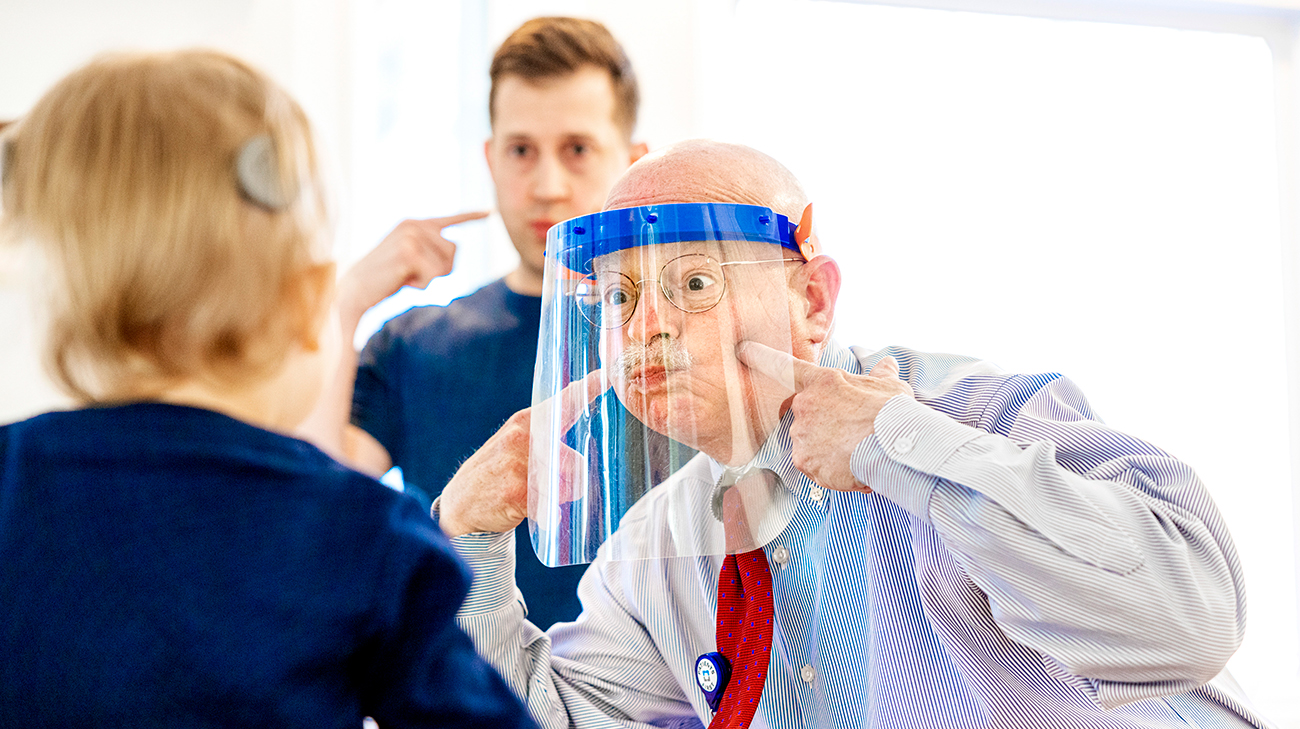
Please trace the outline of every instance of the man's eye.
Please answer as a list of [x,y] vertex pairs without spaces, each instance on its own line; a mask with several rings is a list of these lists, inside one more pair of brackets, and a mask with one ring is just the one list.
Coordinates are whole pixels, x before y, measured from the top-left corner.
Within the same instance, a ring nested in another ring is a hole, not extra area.
[[584,161],[595,153],[595,148],[588,143],[574,142],[566,146],[563,153],[565,158],[571,162],[579,162]]
[[623,287],[612,287],[607,289],[604,298],[605,304],[612,306],[620,306],[625,305],[631,301],[631,293]]
[[517,144],[515,145],[511,145],[508,150],[508,154],[513,157],[522,158],[527,156],[530,150],[527,145]]
[[689,276],[686,282],[686,290],[693,292],[703,291],[717,283],[712,276],[701,274]]

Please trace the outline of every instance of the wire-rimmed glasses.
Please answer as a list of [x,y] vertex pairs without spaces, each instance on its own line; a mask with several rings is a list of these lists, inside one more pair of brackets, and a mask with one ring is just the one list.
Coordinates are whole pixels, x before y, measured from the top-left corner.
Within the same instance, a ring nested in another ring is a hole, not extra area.
[[800,262],[791,258],[745,261],[720,262],[705,254],[686,254],[668,261],[661,269],[656,279],[635,280],[619,271],[597,271],[585,277],[576,285],[575,296],[579,308],[585,318],[594,325],[606,329],[616,329],[623,326],[631,319],[640,297],[640,284],[646,281],[657,281],[664,296],[675,308],[688,313],[700,313],[713,309],[721,300],[727,288],[724,267],[743,265]]

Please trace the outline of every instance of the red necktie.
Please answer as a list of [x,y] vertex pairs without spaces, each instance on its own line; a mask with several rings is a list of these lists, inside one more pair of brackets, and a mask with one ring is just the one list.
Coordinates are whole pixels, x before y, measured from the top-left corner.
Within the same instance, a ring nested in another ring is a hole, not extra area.
[[761,548],[752,551],[729,555],[725,558],[719,577],[716,643],[718,650],[731,662],[732,674],[709,729],[739,729],[750,726],[758,705],[763,685],[767,677],[773,634],[773,602],[770,571],[766,556]]

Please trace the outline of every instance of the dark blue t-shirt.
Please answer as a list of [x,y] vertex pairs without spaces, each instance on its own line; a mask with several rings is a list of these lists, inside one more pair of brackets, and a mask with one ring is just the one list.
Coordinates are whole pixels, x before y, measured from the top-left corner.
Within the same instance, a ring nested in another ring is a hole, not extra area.
[[[530,406],[540,323],[541,298],[516,294],[501,279],[445,306],[416,307],[394,318],[369,340],[360,357],[353,399],[352,421],[384,445],[407,486],[427,503],[436,497],[461,465],[515,412]],[[547,569],[535,556],[525,521],[517,532],[517,583],[529,608],[529,620],[544,630],[555,622],[574,620],[581,609],[575,591],[585,565]]]
[[0,726],[204,727],[247,726],[358,727],[367,714],[384,727],[533,726],[523,708],[453,620],[467,591],[469,576],[449,544],[416,501],[340,465],[310,445],[206,410],[162,404],[139,404],[48,414],[0,428]]

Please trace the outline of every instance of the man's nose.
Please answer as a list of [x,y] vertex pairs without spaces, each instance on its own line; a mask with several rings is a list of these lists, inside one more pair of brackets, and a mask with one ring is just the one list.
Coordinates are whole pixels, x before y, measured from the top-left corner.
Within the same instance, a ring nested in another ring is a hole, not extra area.
[[563,163],[556,155],[543,153],[540,157],[534,171],[532,182],[532,196],[539,201],[551,202],[567,199],[571,194],[571,187],[568,172]]
[[657,335],[666,334],[674,338],[680,336],[681,317],[685,314],[667,300],[655,280],[641,281],[639,298],[635,310],[626,325],[630,338],[643,343],[648,342]]

